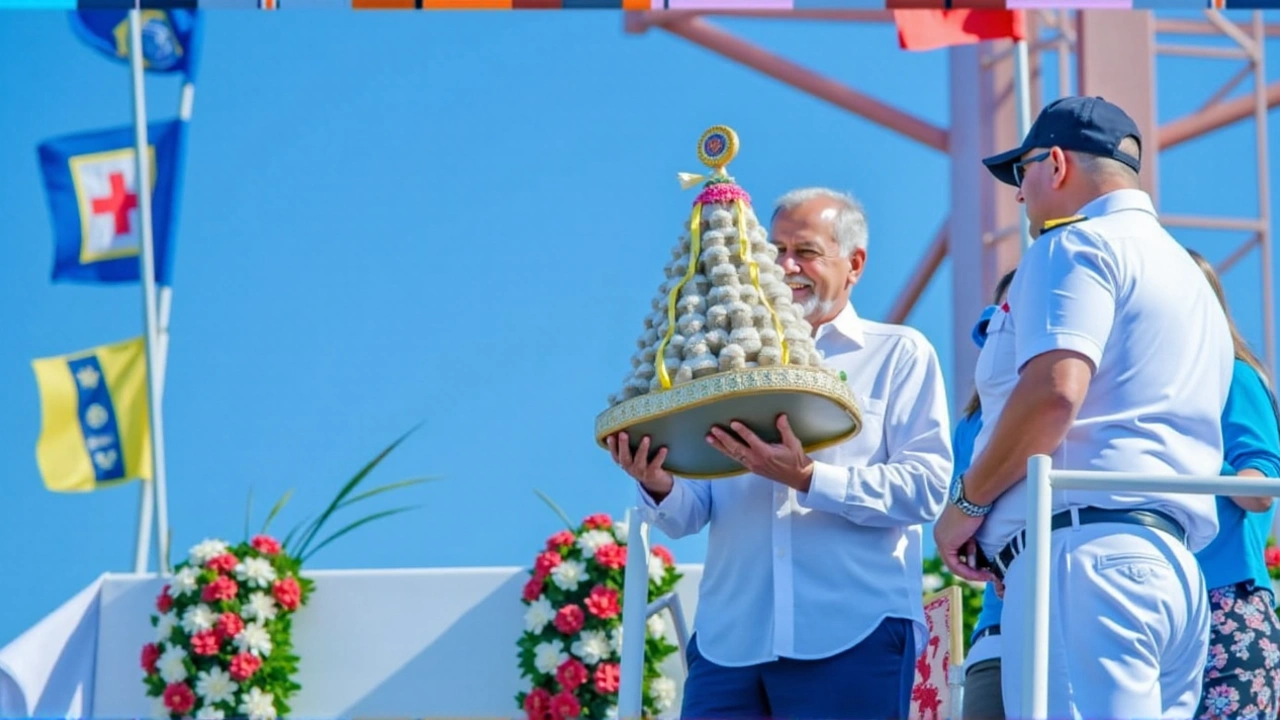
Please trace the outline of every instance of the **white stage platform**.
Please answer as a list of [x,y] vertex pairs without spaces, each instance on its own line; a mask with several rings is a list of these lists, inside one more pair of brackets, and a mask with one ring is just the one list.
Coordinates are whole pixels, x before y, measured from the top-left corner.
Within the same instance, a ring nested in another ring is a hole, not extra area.
[[[314,596],[296,618],[294,634],[302,690],[292,700],[293,716],[304,718],[506,718],[523,717],[513,698],[523,686],[516,663],[516,643],[524,629],[521,590],[529,572],[523,567],[306,571],[316,584]],[[145,695],[140,664],[141,647],[155,638],[149,619],[163,581],[153,575],[105,574],[0,651],[0,717],[150,718],[153,701]],[[688,622],[692,625],[702,565],[679,565],[684,577],[677,590]],[[663,670],[682,687],[685,673],[679,656],[672,655]],[[676,642],[670,622],[667,634]]]

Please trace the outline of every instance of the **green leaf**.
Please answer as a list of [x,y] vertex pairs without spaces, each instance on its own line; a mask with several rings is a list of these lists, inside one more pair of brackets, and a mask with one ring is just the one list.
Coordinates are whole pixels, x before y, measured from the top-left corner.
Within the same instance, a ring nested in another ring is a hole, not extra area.
[[438,476],[430,476],[426,477],[408,479],[386,484],[364,492],[356,496],[349,498],[338,505],[338,509],[349,506],[357,502],[382,493],[408,486],[442,479]]
[[294,489],[290,489],[278,500],[269,513],[265,520],[260,533],[265,535],[270,523],[283,508],[290,498]]
[[[283,550],[287,551],[296,533],[308,525],[307,521],[304,520],[293,527],[286,535],[281,544]],[[289,555],[294,555],[297,553],[285,552]]]
[[551,498],[541,491],[535,488],[534,493],[556,513],[571,532],[576,528],[567,515]]
[[304,562],[326,545],[345,534],[363,525],[378,519],[415,509],[420,506],[406,506],[372,514],[350,524],[331,535],[321,542],[307,555],[300,557]]
[[319,532],[324,523],[337,509],[339,505],[371,471],[397,447],[424,423],[419,422],[385,448],[362,468],[356,475],[347,482],[310,528],[297,551],[298,556],[306,556],[305,552],[307,548]]

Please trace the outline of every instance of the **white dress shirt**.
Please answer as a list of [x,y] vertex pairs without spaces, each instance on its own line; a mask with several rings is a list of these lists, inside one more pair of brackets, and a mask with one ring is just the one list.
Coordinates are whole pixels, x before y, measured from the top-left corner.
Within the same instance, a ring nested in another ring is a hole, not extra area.
[[[1140,190],[1121,190],[1104,195],[1079,210],[1089,219],[1058,229],[1037,240],[1025,253],[1009,292],[1007,305],[990,319],[987,339],[976,363],[975,378],[986,421],[975,442],[975,457],[987,444],[1022,368],[1037,355],[1063,348],[1083,354],[1096,368],[1088,393],[1063,443],[1051,454],[1053,468],[1147,473],[1156,477],[1176,474],[1217,475],[1222,467],[1223,445],[1220,420],[1233,370],[1233,346],[1223,311],[1204,276],[1183,247],[1161,227],[1149,196]],[[1204,547],[1217,533],[1216,500],[1210,495],[1070,490],[1052,492],[1054,513],[1073,507],[1150,508],[1165,511],[1183,523],[1192,553]],[[985,553],[996,554],[1026,523],[1027,500],[1025,478],[1001,495],[976,536]]]
[[640,488],[642,517],[672,539],[693,534],[709,524],[709,539],[695,622],[699,651],[711,662],[724,666],[747,666],[781,658],[814,659],[828,657],[855,646],[889,616],[913,620],[917,652],[928,639],[922,604],[922,524],[935,520],[943,506],[952,469],[948,410],[941,369],[933,346],[915,329],[861,320],[849,305],[831,322],[820,326],[815,341],[829,367],[844,371],[862,414],[863,430],[851,440],[813,453],[814,468],[810,490],[805,494],[753,473],[709,482],[676,477],[673,491],[658,504]]

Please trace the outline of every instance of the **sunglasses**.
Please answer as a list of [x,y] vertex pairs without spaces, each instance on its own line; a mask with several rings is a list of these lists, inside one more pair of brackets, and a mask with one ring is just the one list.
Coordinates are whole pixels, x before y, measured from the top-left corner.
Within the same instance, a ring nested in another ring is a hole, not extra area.
[[1013,164],[1012,169],[1014,178],[1017,186],[1021,188],[1025,175],[1024,168],[1028,165],[1045,160],[1051,155],[1050,151],[1046,151],[1041,153],[1017,162]]

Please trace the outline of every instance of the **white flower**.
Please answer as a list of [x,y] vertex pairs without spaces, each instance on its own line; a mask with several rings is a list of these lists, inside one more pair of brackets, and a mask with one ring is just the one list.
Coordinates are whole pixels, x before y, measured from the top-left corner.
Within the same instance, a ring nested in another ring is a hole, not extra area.
[[619,718],[617,705],[606,708],[605,716],[606,720],[616,720]]
[[232,679],[231,675],[221,667],[215,667],[209,670],[198,672],[195,691],[206,703],[206,707],[215,703],[226,702],[232,702],[239,687]]
[[571,645],[570,651],[587,665],[591,666],[610,656],[612,650],[609,640],[603,631],[597,630],[583,630],[577,640]]
[[255,622],[246,625],[242,631],[235,636],[234,643],[241,651],[249,652],[260,657],[267,655],[272,651],[272,642],[269,634],[264,625]]
[[557,565],[550,573],[552,582],[561,590],[570,591],[576,590],[586,574],[586,565],[580,561],[570,561],[566,560]]
[[167,720],[170,716],[170,711],[164,703],[163,696],[152,698],[151,703],[150,717],[158,720],[161,719]]
[[178,625],[178,621],[174,610],[164,613],[159,616],[155,628],[157,641],[167,641],[172,631]]
[[665,562],[658,555],[650,554],[648,561],[648,570],[650,581],[661,581],[665,576],[667,569]]
[[672,679],[664,677],[657,677],[651,681],[648,693],[653,700],[657,709],[661,711],[668,709],[674,704],[676,693],[676,685]]
[[227,552],[229,546],[225,542],[218,540],[207,539],[190,549],[190,557],[193,564],[202,566],[211,559]]
[[625,519],[614,523],[613,530],[617,543],[622,544],[628,543],[629,524]]
[[206,705],[199,709],[195,716],[195,720],[225,720],[225,715],[224,711],[218,708]]
[[568,655],[563,651],[563,647],[560,642],[548,642],[541,643],[535,647],[534,666],[540,672],[546,674],[553,674],[559,666],[569,659]]
[[243,700],[238,708],[239,711],[248,715],[249,720],[273,720],[276,716],[273,694],[263,692],[259,687],[252,687],[244,696]]
[[647,621],[647,630],[649,635],[660,637],[664,635],[666,628],[666,624],[663,617],[659,613],[649,617]]
[[246,581],[250,587],[267,588],[276,578],[276,573],[269,560],[263,558],[251,557],[237,564],[235,571],[237,578],[241,581]]
[[540,596],[537,600],[530,604],[524,616],[526,630],[535,634],[541,633],[547,624],[554,620],[556,611],[545,596]]
[[249,597],[248,601],[242,608],[241,613],[243,618],[247,620],[260,620],[264,622],[275,618],[277,614],[276,602],[272,597],[262,592],[254,592]]
[[189,676],[184,662],[187,656],[186,651],[176,646],[171,646],[162,653],[157,662],[157,670],[166,684],[181,682]]
[[211,629],[219,616],[207,605],[202,603],[191,607],[184,613],[181,623],[184,631],[191,635],[201,631]]
[[923,590],[930,593],[940,590],[944,585],[942,578],[936,574],[926,573],[923,577]]
[[170,591],[170,595],[176,598],[194,592],[198,586],[198,570],[189,566],[181,569],[175,574],[171,583]]
[[610,645],[614,652],[620,654],[621,650],[623,634],[623,629],[622,625],[618,625],[610,631],[609,641]]
[[581,550],[584,557],[589,559],[594,557],[596,550],[600,547],[607,544],[615,544],[615,539],[609,531],[597,529],[593,529],[585,532],[577,539],[577,545]]

